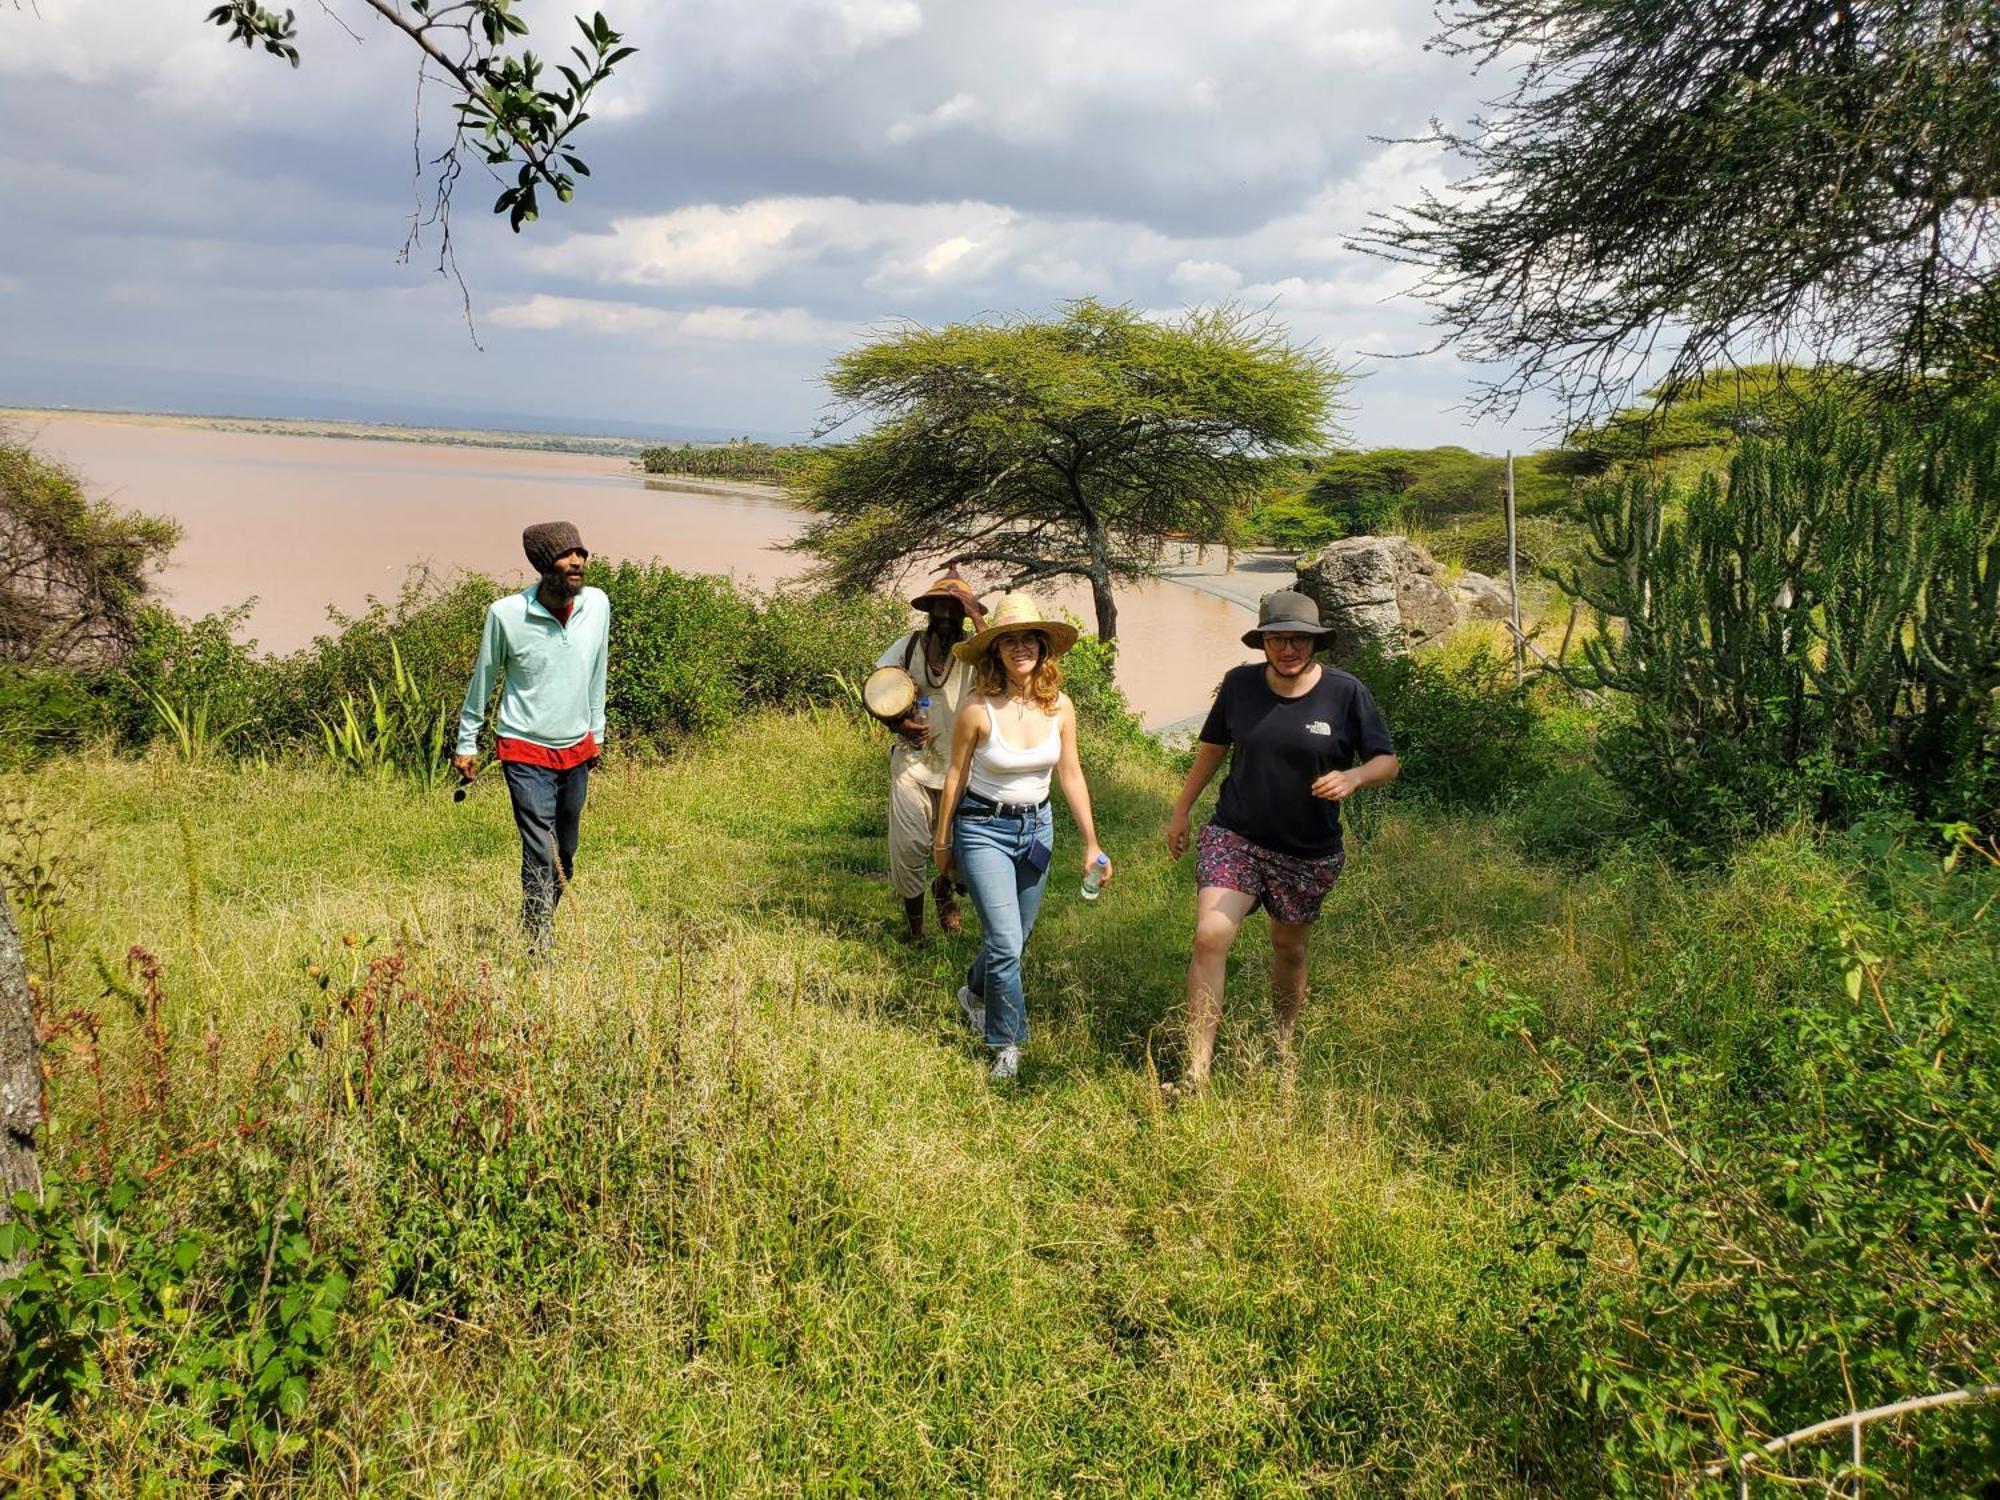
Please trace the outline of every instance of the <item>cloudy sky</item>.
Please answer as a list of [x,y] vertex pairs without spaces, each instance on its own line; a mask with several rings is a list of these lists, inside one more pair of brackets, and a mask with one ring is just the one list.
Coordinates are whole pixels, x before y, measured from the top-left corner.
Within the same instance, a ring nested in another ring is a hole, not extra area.
[[[1259,306],[1357,371],[1344,424],[1359,442],[1462,442],[1491,451],[1532,440],[1534,421],[1471,427],[1460,410],[1472,373],[1447,355],[1385,360],[1427,346],[1422,309],[1398,294],[1404,274],[1343,249],[1343,235],[1445,172],[1434,151],[1379,143],[1470,112],[1492,84],[1422,47],[1436,26],[1429,0],[1008,0],[604,0],[610,18],[642,52],[620,68],[580,142],[594,173],[574,200],[516,236],[486,211],[497,189],[476,167],[463,180],[455,238],[483,349],[468,338],[457,288],[436,276],[434,240],[397,262],[411,213],[416,52],[355,0],[325,0],[362,38],[354,42],[315,0],[298,0],[302,68],[227,46],[199,0],[0,1],[0,401],[548,422],[669,432],[803,433],[822,409],[818,376],[831,356],[886,322],[1045,312],[1080,294],[1163,310],[1227,298]],[[521,0],[546,50],[576,6]],[[444,120],[432,90],[432,140]]]

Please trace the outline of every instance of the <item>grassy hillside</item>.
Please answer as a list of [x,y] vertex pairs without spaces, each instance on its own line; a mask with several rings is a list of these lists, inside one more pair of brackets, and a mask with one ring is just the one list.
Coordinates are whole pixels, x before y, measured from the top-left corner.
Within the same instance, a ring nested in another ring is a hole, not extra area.
[[[232,1473],[254,1493],[543,1494],[1598,1494],[1607,1486],[1601,1421],[1576,1399],[1574,1349],[1536,1320],[1555,1258],[1522,1231],[1575,1135],[1525,1048],[1487,1024],[1493,974],[1538,999],[1540,1024],[1579,1047],[1611,1028],[1661,974],[1713,995],[1721,1017],[1774,1013],[1795,989],[1840,981],[1821,959],[1833,896],[1866,904],[1853,872],[1802,836],[1758,846],[1735,872],[1697,880],[1632,860],[1577,873],[1524,859],[1502,821],[1364,804],[1353,859],[1318,933],[1296,1072],[1270,1058],[1256,924],[1240,946],[1213,1094],[1163,1113],[1152,1070],[1173,1071],[1193,874],[1160,847],[1173,769],[1144,750],[1087,747],[1086,762],[1121,878],[1095,906],[1074,899],[1069,830],[1027,970],[1033,1037],[1018,1088],[994,1091],[949,999],[971,935],[911,950],[889,942],[880,733],[836,712],[751,719],[666,764],[613,763],[596,781],[554,968],[525,964],[510,931],[518,847],[497,776],[464,803],[298,765],[209,770],[169,760],[68,759],[18,779],[8,858],[50,873],[48,1016],[90,1015],[51,1039],[50,1171],[89,1214],[66,1308],[98,1296],[105,1332],[54,1337],[49,1399],[7,1416],[0,1474],[28,1492],[189,1493]],[[296,1384],[257,1395],[258,1328],[283,1301]],[[158,1008],[124,955],[137,943],[160,963]],[[1992,947],[1961,923],[1928,943]],[[1608,1249],[1594,1274],[1616,1289],[1622,1257]]]

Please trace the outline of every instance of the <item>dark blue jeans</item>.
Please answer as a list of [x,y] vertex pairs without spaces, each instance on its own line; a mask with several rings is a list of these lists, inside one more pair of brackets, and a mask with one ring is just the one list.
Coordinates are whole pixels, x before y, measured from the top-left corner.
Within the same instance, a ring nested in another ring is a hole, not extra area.
[[587,763],[563,771],[503,760],[502,765],[522,846],[523,930],[532,945],[544,948],[549,940],[554,912],[565,886],[573,876],[581,815],[586,801],[590,768]]

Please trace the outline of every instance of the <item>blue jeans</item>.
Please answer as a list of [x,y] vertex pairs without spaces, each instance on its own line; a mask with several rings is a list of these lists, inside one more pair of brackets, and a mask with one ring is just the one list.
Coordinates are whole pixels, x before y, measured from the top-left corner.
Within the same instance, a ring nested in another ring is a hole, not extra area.
[[985,1004],[985,1041],[993,1048],[1024,1045],[1028,1037],[1021,964],[1022,951],[1038,914],[1048,876],[1046,856],[1037,870],[1030,853],[1052,849],[1054,819],[1046,804],[1036,813],[984,814],[962,804],[953,822],[953,852],[961,878],[967,887],[981,923],[982,945],[968,972],[965,986]]
[[563,887],[573,878],[581,815],[586,801],[590,766],[586,763],[563,771],[505,760],[502,765],[522,846],[521,880],[523,892],[522,927],[532,946],[546,947]]

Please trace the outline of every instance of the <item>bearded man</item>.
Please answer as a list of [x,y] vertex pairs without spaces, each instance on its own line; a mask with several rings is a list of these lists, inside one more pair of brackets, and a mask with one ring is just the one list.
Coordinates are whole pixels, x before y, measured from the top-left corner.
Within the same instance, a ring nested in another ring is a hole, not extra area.
[[548,521],[524,529],[524,552],[539,576],[535,583],[488,606],[478,655],[461,712],[454,765],[465,782],[476,776],[478,739],[495,682],[503,682],[494,752],[505,776],[522,845],[522,928],[532,950],[547,953],[555,909],[572,877],[590,770],[596,765],[605,740],[606,673],[610,607],[606,594],[582,583],[589,554],[574,524]]
[[[891,884],[902,901],[909,941],[921,940],[924,930],[924,898],[939,797],[944,785],[955,717],[970,690],[972,669],[955,656],[952,649],[962,638],[968,618],[981,625],[986,612],[968,583],[951,570],[909,602],[926,616],[925,625],[898,638],[879,658],[876,667],[895,666],[909,673],[916,686],[916,703],[908,713],[888,725],[896,735],[890,758],[888,849]],[[940,875],[930,883],[940,928],[950,934],[962,930],[962,922],[950,878]]]

